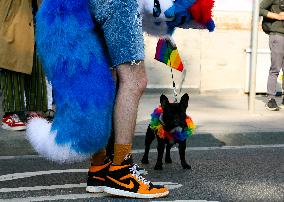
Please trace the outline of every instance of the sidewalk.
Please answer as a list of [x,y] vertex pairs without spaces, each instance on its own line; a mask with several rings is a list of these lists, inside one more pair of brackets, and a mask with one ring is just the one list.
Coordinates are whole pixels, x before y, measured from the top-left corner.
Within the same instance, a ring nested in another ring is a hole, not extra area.
[[[216,146],[226,145],[237,146],[243,145],[270,144],[284,144],[284,109],[279,111],[268,111],[265,107],[266,97],[262,96],[256,96],[255,105],[255,113],[249,113],[248,108],[248,96],[244,94],[225,95],[217,94],[206,94],[202,95],[194,94],[190,95],[188,113],[191,116],[197,127],[195,133],[198,135],[208,135],[220,141],[221,145],[217,144]],[[150,119],[150,115],[159,102],[159,98],[160,94],[149,94],[143,96],[140,104],[137,122],[136,135],[144,135]],[[283,98],[277,97],[276,100],[280,104]],[[168,95],[169,99],[173,101],[173,95]],[[195,146],[202,146],[200,145],[194,145]]]
[[[188,114],[191,116],[197,127],[194,135],[190,140],[189,147],[209,147],[255,145],[284,144],[284,110],[278,111],[269,111],[265,109],[265,105],[266,97],[262,96],[256,96],[255,109],[255,113],[251,115],[248,111],[248,96],[241,94],[235,95],[205,94],[202,95],[194,94],[190,96]],[[134,144],[134,149],[144,149],[144,136],[150,120],[150,115],[159,103],[160,94],[155,94],[151,93],[143,96],[140,102],[135,135]],[[13,132],[0,129],[0,156],[26,155],[35,154],[30,146],[25,139],[24,132]],[[173,95],[167,95],[171,102],[173,99]],[[281,103],[282,99],[277,96],[277,102]],[[153,143],[153,148],[155,147]]]
[[[270,111],[265,108],[266,98],[265,96],[256,96],[255,105],[255,113],[249,113],[248,108],[248,96],[244,94],[232,95],[225,94],[223,95],[204,94],[206,95],[192,94],[189,99],[189,106],[187,111],[197,125],[196,133],[211,133],[215,134],[234,133],[264,132],[284,132],[284,109],[277,111]],[[139,125],[150,120],[150,115],[154,109],[159,103],[159,98],[160,94],[147,94],[142,97],[139,108],[138,119],[137,119]],[[280,106],[282,98],[277,96],[276,100]],[[171,102],[173,99],[173,95],[167,95]]]

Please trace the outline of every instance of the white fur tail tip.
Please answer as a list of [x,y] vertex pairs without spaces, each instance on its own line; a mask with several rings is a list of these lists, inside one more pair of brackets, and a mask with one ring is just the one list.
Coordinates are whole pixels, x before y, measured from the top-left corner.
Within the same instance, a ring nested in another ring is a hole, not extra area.
[[88,158],[88,156],[80,154],[72,150],[71,151],[70,145],[64,144],[66,145],[60,145],[55,142],[55,138],[57,134],[55,131],[51,132],[51,123],[50,123],[46,120],[42,118],[33,118],[28,122],[27,129],[27,138],[35,150],[41,155],[53,161],[55,161],[61,163],[68,163],[81,161],[87,158]]

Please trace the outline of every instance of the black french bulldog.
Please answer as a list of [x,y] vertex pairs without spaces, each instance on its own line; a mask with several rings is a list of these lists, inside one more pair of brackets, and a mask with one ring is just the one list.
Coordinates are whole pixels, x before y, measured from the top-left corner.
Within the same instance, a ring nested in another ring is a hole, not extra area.
[[[172,160],[170,156],[170,151],[172,147],[175,143],[179,143],[179,152],[181,164],[184,169],[191,169],[191,166],[186,162],[185,157],[186,144],[186,140],[182,141],[177,141],[171,142],[167,139],[160,138],[157,134],[157,132],[150,128],[149,124],[146,134],[145,141],[145,150],[144,155],[141,162],[144,164],[149,164],[148,157],[151,144],[156,136],[158,143],[157,149],[158,151],[158,155],[157,162],[154,168],[156,170],[163,170],[163,165],[162,160],[165,147],[166,147],[166,151],[165,162],[168,163],[172,163]],[[183,131],[187,127],[186,120],[186,110],[188,106],[189,97],[187,93],[181,97],[180,103],[169,103],[168,98],[164,95],[160,95],[160,103],[163,110],[163,114],[161,118],[160,118],[163,124],[165,131],[169,132],[177,127],[181,127]]]

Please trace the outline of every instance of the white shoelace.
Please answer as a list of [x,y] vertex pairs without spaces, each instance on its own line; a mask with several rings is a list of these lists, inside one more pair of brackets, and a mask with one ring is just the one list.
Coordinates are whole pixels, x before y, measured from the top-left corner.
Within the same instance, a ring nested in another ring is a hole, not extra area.
[[142,181],[144,184],[149,185],[150,183],[151,182],[147,180],[143,177],[142,177],[140,173],[140,172],[136,169],[140,167],[136,164],[134,164],[130,169],[129,167],[130,171],[131,173],[132,171],[132,175],[136,177],[138,181]]

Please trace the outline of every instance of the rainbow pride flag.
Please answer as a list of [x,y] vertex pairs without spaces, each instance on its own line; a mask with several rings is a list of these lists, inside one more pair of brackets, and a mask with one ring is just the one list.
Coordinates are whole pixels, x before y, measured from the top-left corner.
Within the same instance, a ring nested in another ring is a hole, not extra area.
[[184,68],[183,64],[180,57],[179,53],[176,46],[172,40],[168,38],[160,38],[157,44],[155,56],[155,59],[177,70],[182,72]]

